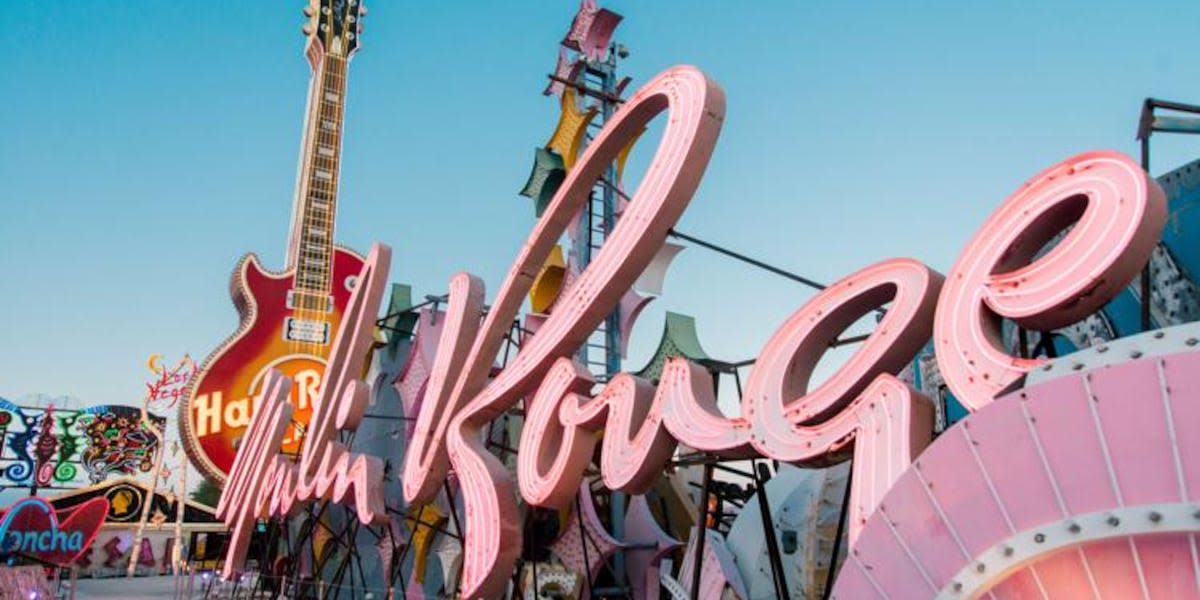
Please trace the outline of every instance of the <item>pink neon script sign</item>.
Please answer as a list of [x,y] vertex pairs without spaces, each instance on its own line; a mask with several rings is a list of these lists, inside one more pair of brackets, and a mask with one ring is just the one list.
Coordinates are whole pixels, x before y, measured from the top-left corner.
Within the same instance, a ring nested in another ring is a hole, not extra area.
[[383,462],[377,457],[349,452],[333,435],[340,429],[357,429],[369,398],[366,384],[356,379],[369,349],[390,262],[390,248],[375,243],[365,261],[347,309],[343,326],[337,333],[327,365],[325,382],[319,395],[298,466],[279,452],[284,434],[291,421],[292,407],[289,401],[291,379],[272,369],[264,381],[262,399],[236,458],[218,506],[217,516],[232,526],[231,539],[223,572],[228,578],[241,569],[256,519],[292,513],[298,504],[322,498],[338,503],[352,501],[362,523],[383,524],[388,522],[383,495]]
[[[521,251],[484,322],[479,322],[485,296],[480,280],[462,272],[451,279],[449,304],[427,391],[404,466],[404,495],[414,505],[433,499],[452,466],[461,484],[466,506],[462,590],[466,597],[492,597],[502,593],[522,543],[515,489],[505,467],[480,444],[482,427],[523,398],[530,398],[519,463],[519,490],[530,503],[558,507],[571,500],[603,428],[601,471],[607,486],[636,494],[645,491],[679,442],[729,456],[763,456],[800,463],[856,456],[850,533],[853,539],[882,496],[930,440],[930,403],[893,376],[932,334],[951,322],[949,341],[939,339],[939,359],[974,407],[990,401],[999,382],[1019,375],[980,376],[988,385],[971,380],[972,352],[993,351],[984,319],[952,320],[961,311],[981,312],[982,302],[999,314],[1047,324],[1095,309],[1120,288],[1147,259],[1164,217],[1162,191],[1126,157],[1113,153],[1086,153],[1051,168],[1008,200],[957,261],[949,282],[917,260],[893,259],[871,265],[827,288],[790,316],[764,347],[750,378],[739,416],[727,417],[718,410],[707,372],[680,359],[671,361],[658,388],[627,374],[618,375],[593,399],[591,378],[569,358],[652,260],[697,187],[716,141],[725,109],[721,90],[693,67],[675,67],[639,89],[596,138],[557,193]],[[361,521],[384,521],[378,459],[350,454],[330,437],[334,429],[356,427],[366,390],[351,374],[361,365],[384,282],[373,270],[387,268],[387,251],[372,251],[330,361],[331,377],[318,402],[318,418],[298,469],[275,455],[286,415],[286,382],[272,377],[222,502],[221,515],[236,526],[229,570],[237,567],[245,553],[240,541],[255,517],[288,512],[295,503],[315,498],[354,499]],[[653,161],[625,214],[592,264],[564,294],[554,312],[508,367],[489,381],[492,361],[540,266],[584,201],[599,173],[649,120],[666,110],[670,117]],[[868,339],[829,381],[809,391],[808,379],[831,339],[860,317],[886,305],[886,314]],[[1074,220],[1079,222],[1057,248],[1027,266],[1047,239]],[[996,287],[1007,278],[1035,291],[1025,296]]]
[[[935,328],[936,355],[945,381],[961,402],[973,411],[981,408],[1012,383],[1046,361],[1013,357],[1000,349],[999,317],[1007,317],[1027,328],[1046,331],[1067,326],[1100,309],[1132,279],[1147,261],[1165,223],[1166,203],[1162,188],[1126,157],[1113,152],[1087,152],[1045,170],[1023,186],[995,211],[972,239],[953,267],[941,296]],[[1047,255],[1033,259],[1046,243],[1073,222],[1075,226]]]
[[[478,442],[481,428],[535,388],[555,360],[570,355],[613,307],[653,258],[696,189],[714,147],[724,113],[724,97],[719,87],[694,67],[675,67],[656,77],[635,93],[595,138],[553,198],[515,262],[482,326],[477,323],[484,290],[478,279],[461,273],[452,280],[450,303],[437,357],[404,469],[405,500],[417,504],[431,499],[451,463],[462,485],[466,511],[462,586],[464,597],[500,595],[519,552],[521,535],[515,491],[504,467]],[[593,261],[560,301],[554,312],[509,366],[488,383],[490,365],[540,266],[583,203],[601,172],[653,117],[665,111],[670,115],[654,158],[623,217]]]

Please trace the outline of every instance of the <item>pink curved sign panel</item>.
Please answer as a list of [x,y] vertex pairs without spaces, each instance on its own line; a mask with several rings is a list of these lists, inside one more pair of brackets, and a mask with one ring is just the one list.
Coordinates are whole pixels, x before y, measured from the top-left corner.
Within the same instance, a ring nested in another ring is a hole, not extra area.
[[[724,93],[697,68],[672,67],[635,92],[591,143],[545,210],[481,323],[485,297],[481,280],[465,272],[455,275],[403,471],[403,498],[413,505],[430,502],[453,471],[464,502],[462,596],[502,596],[523,542],[517,493],[532,505],[563,508],[573,500],[599,444],[601,478],[610,489],[642,494],[653,484],[679,443],[727,457],[763,457],[802,465],[854,458],[849,529],[852,554],[834,588],[838,598],[1088,597],[1200,597],[1194,533],[1200,523],[1186,508],[1200,483],[1199,356],[1188,352],[1047,382],[995,399],[1040,363],[1006,355],[997,337],[1001,317],[1042,329],[1069,324],[1103,305],[1145,265],[1165,219],[1164,192],[1126,156],[1111,152],[1087,152],[1050,167],[1009,197],[974,236],[946,278],[914,259],[886,259],[845,277],[804,304],[779,327],[758,356],[737,414],[725,416],[717,406],[708,372],[680,358],[669,362],[657,387],[628,373],[616,376],[593,397],[593,379],[572,357],[591,331],[616,306],[655,257],[701,181],[724,118]],[[308,442],[298,465],[279,457],[279,436],[287,421],[287,381],[272,377],[236,462],[219,513],[235,526],[226,572],[240,570],[252,521],[316,498],[353,503],[363,523],[384,522],[380,459],[353,453],[333,441],[335,430],[356,428],[368,395],[358,379],[379,304],[389,252],[379,247],[368,258],[330,362]],[[607,242],[505,369],[494,374],[492,362],[541,266],[605,168],[651,119],[665,112],[668,119],[651,166]],[[895,376],[932,335],[948,385],[975,414],[931,443],[932,403]],[[482,428],[527,397],[516,479],[482,444]],[[854,321],[883,309],[875,330],[827,382],[809,390],[809,378],[831,341]],[[1069,230],[1048,253],[1042,249],[1065,229]]]

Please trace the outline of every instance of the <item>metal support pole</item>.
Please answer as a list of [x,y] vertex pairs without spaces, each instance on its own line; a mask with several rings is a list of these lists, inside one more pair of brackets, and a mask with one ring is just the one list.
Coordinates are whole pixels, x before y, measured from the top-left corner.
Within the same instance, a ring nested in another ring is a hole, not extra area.
[[785,573],[783,572],[782,561],[771,515],[767,493],[763,479],[758,469],[759,465],[758,460],[752,460],[752,469],[758,500],[763,530],[771,566],[773,582],[775,587],[776,597],[782,600],[790,600],[790,596]]
[[708,490],[712,480],[714,470],[711,462],[705,464],[703,472],[700,502],[700,507],[698,515],[696,533],[697,537],[696,548],[696,553],[693,559],[693,568],[690,594],[691,600],[699,600],[699,592],[707,530],[708,506]]
[[141,424],[150,431],[157,441],[157,453],[148,494],[143,504],[141,516],[134,535],[127,572],[127,577],[134,577],[140,555],[141,545],[145,529],[158,487],[158,481],[161,473],[164,456],[166,452],[163,432],[152,421],[148,415],[148,405],[151,399],[148,395],[143,404],[141,412]]
[[[1151,283],[1153,263],[1153,253],[1142,270],[1140,290],[1142,303],[1141,308],[1141,328],[1142,332],[1151,330],[1151,302],[1152,288]],[[1146,131],[1141,137],[1141,167],[1149,177],[1150,163],[1150,131]]]
[[820,291],[826,289],[826,285],[749,257],[672,229],[668,232],[669,236],[683,240],[746,263]]

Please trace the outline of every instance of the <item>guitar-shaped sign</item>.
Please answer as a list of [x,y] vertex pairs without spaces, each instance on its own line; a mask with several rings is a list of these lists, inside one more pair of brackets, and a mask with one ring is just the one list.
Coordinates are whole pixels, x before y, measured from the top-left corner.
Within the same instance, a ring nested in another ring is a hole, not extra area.
[[231,296],[242,320],[237,331],[207,357],[188,386],[180,412],[181,434],[190,459],[206,475],[222,483],[233,464],[239,442],[250,422],[265,374],[273,367],[293,378],[294,422],[286,434],[283,451],[298,454],[320,385],[327,355],[363,262],[362,256],[333,244],[348,60],[358,47],[361,17],[367,13],[360,0],[312,0],[303,13],[309,18],[302,29],[307,38],[306,53],[312,72],[301,153],[300,169],[285,271],[265,271],[254,253],[241,258],[231,277]]

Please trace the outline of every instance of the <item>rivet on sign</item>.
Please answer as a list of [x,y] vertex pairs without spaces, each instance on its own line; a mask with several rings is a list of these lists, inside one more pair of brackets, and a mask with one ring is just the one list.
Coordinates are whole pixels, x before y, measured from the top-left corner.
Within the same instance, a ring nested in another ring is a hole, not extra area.
[[1151,522],[1157,523],[1162,520],[1162,514],[1156,511],[1151,511],[1149,514],[1149,518]]
[[1073,370],[1074,370],[1078,371],[1083,369],[1085,365],[1081,363],[1076,363],[1072,366]]
[[1081,531],[1081,526],[1074,522],[1071,522],[1068,526],[1068,530],[1070,533],[1077,534]]
[[954,591],[957,592],[961,592],[963,588],[963,584],[960,582],[955,582],[953,586]]
[[1161,339],[1163,338],[1165,334],[1164,332],[1160,330],[1161,331],[1156,331],[1152,336],[1156,339]]
[[1034,541],[1039,544],[1044,542],[1045,540],[1045,535],[1041,533],[1039,533],[1034,536]]
[[1115,516],[1109,516],[1106,521],[1109,526],[1115,527],[1120,524],[1120,519]]
[[985,564],[981,562],[976,565],[976,571],[979,573],[984,573],[986,568]]
[[1011,557],[1014,553],[1014,549],[1010,546],[1004,546],[1003,551],[1003,555],[1007,557]]
[[1143,354],[1140,350],[1135,350],[1130,353],[1130,357],[1134,359],[1136,359],[1140,358]]
[[1053,364],[1046,364],[1043,368],[1044,371],[1051,371],[1053,367]]
[[1197,519],[1200,519],[1200,510],[1197,511],[1193,513],[1193,517]]
[[1185,344],[1189,346],[1193,346],[1200,342],[1200,339],[1198,339],[1194,337],[1190,337],[1185,340]]
[[1096,347],[1096,351],[1099,353],[1103,353],[1108,351],[1109,348],[1105,345],[1101,345]]

